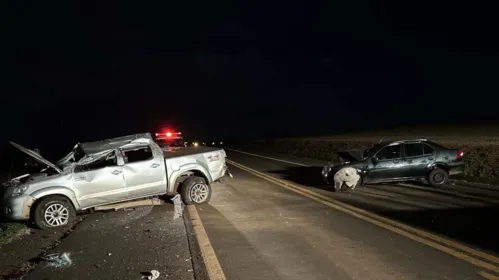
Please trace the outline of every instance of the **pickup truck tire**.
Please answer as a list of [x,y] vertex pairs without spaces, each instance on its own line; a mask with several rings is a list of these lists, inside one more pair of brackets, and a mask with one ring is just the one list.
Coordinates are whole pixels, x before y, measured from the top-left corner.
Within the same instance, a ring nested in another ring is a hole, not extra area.
[[207,184],[204,178],[195,176],[187,178],[180,187],[180,193],[183,200],[186,205],[196,204],[200,204],[209,202],[211,198],[212,192],[211,185]]
[[44,230],[49,229],[58,228],[62,228],[67,226],[71,226],[76,217],[76,212],[71,202],[67,198],[60,196],[48,196],[40,199],[37,203],[34,210],[33,221],[37,227]]
[[439,187],[447,182],[449,175],[446,171],[440,168],[434,168],[428,175],[428,181],[432,187]]

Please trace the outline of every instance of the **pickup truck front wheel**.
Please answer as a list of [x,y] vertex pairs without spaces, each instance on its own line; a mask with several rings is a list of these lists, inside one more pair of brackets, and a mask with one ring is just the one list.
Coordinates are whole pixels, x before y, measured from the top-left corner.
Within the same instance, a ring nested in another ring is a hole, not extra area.
[[194,176],[195,177],[190,177],[185,180],[182,184],[180,191],[181,196],[183,200],[186,205],[206,203],[210,201],[212,193],[211,187],[203,178]]
[[40,199],[36,205],[34,211],[34,215],[33,220],[36,226],[44,230],[48,229],[65,227],[71,225],[74,220],[76,216],[76,212],[71,202],[67,198],[59,196],[49,196]]

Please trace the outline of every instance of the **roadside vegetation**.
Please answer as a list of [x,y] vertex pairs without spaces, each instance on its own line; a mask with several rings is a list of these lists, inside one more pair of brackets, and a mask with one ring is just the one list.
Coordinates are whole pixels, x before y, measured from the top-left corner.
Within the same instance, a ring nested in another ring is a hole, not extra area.
[[0,248],[4,245],[12,242],[22,237],[23,236],[30,234],[30,230],[26,224],[25,223],[11,222],[0,221]]
[[470,178],[479,178],[491,180],[499,180],[499,129],[494,126],[476,126],[464,128],[462,127],[441,127],[424,128],[423,127],[392,130],[328,136],[300,138],[293,138],[262,140],[236,144],[241,148],[245,148],[254,150],[269,151],[303,157],[315,158],[329,161],[336,152],[341,151],[367,148],[381,140],[424,138],[432,140],[449,148],[458,148],[464,150],[466,166],[464,176]]

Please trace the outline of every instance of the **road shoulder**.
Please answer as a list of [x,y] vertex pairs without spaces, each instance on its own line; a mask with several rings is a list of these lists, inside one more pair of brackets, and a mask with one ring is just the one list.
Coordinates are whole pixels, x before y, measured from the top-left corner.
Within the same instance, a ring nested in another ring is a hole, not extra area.
[[140,279],[145,273],[155,270],[160,272],[160,279],[171,279],[190,280],[194,279],[194,270],[184,219],[180,218],[174,219],[173,204],[164,204],[166,205],[139,207],[132,211],[98,212],[86,218],[74,231],[49,253],[54,254],[68,253],[72,263],[55,263],[56,267],[52,267],[48,262],[38,262],[34,270],[23,279]]
[[195,230],[192,223],[192,218],[189,213],[189,211],[184,211],[183,217],[187,235],[187,237],[192,258],[192,264],[194,272],[194,276],[196,280],[208,280],[210,279],[208,274],[206,268],[201,252],[200,246],[197,238]]

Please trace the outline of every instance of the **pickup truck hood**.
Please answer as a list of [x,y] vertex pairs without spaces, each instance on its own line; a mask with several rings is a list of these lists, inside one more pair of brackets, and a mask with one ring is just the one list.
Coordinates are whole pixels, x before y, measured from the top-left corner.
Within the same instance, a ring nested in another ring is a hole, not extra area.
[[39,154],[35,152],[20,145],[10,141],[10,144],[18,149],[23,152],[27,154],[32,157],[40,163],[41,163],[52,168],[58,172],[58,173],[62,173],[62,170],[52,163],[44,158]]

